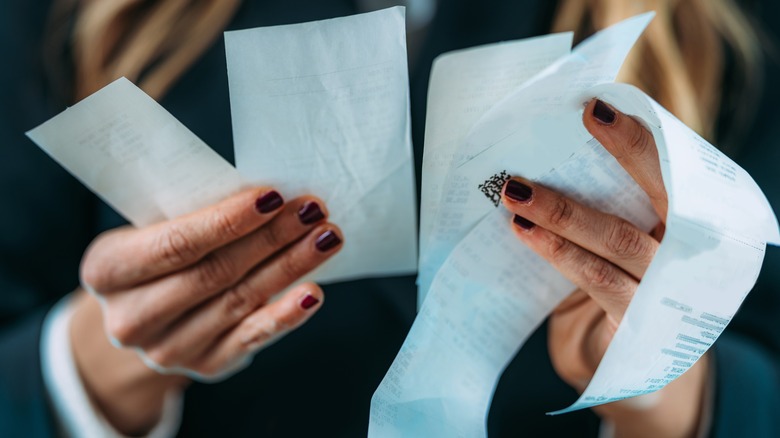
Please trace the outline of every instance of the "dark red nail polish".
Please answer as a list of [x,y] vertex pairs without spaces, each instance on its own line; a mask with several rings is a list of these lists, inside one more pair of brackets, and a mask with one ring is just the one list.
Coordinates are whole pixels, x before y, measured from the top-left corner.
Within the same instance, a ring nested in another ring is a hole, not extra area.
[[518,215],[514,215],[513,222],[516,225],[525,230],[530,230],[535,227],[535,224],[529,220],[523,217]]
[[526,185],[514,180],[509,180],[506,185],[504,192],[507,197],[514,201],[521,202],[527,201],[531,198],[532,194],[532,188]]
[[318,203],[311,201],[307,201],[309,202],[304,203],[297,213],[300,220],[302,224],[309,225],[317,222],[321,220],[325,217]]
[[277,209],[283,205],[283,200],[280,194],[276,191],[270,191],[257,199],[255,203],[255,207],[257,211],[263,214],[269,213]]
[[332,249],[341,243],[341,239],[333,231],[329,230],[322,234],[318,237],[315,243],[316,248],[321,252],[325,252]]
[[311,295],[306,295],[301,302],[300,305],[304,310],[307,310],[313,307],[320,302],[319,300]]
[[605,125],[610,126],[614,124],[616,119],[616,115],[615,111],[602,101],[597,100],[593,110],[593,116],[600,122]]

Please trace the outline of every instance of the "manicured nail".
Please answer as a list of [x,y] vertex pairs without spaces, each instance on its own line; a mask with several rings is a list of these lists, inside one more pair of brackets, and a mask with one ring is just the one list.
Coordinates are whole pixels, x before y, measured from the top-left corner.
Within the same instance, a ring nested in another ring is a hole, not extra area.
[[309,294],[307,294],[303,299],[300,304],[301,307],[305,310],[307,310],[313,307],[320,302],[318,299]]
[[526,185],[514,180],[509,180],[506,185],[505,190],[505,195],[513,201],[522,202],[528,201],[532,195],[532,188]]
[[525,230],[530,230],[535,227],[535,224],[529,220],[523,217],[518,215],[514,215],[513,222],[516,225]]
[[341,243],[341,239],[339,238],[337,234],[330,230],[328,230],[319,236],[316,241],[315,245],[318,250],[322,252],[326,252],[332,249]]
[[299,209],[297,213],[300,220],[302,224],[307,225],[315,223],[321,220],[325,217],[318,203],[312,201],[308,201]]
[[277,209],[283,205],[283,200],[280,194],[276,191],[270,191],[257,199],[255,203],[255,207],[257,211],[263,214],[269,213]]
[[615,111],[606,104],[600,100],[597,100],[593,110],[593,116],[600,122],[605,125],[610,126],[614,124],[616,120],[616,115]]

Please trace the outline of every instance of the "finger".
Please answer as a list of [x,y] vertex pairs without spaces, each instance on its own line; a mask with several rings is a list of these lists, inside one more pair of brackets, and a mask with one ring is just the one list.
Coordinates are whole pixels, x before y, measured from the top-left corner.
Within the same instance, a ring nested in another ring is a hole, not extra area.
[[241,192],[215,205],[176,219],[152,225],[142,229],[126,228],[110,232],[100,238],[89,248],[82,264],[81,274],[82,282],[94,290],[103,293],[119,290],[182,268],[197,262],[210,252],[242,237],[271,220],[279,211],[284,202],[277,191],[267,188],[253,188]]
[[541,185],[515,177],[506,182],[504,189],[503,204],[512,212],[548,230],[613,263],[636,278],[641,279],[660,245],[651,235],[643,232],[626,220],[583,205]]
[[584,249],[564,238],[531,222],[524,218],[516,216],[513,219],[513,228],[517,237],[535,252],[549,262],[563,275],[578,287],[583,290],[616,322],[620,321],[638,286],[638,282],[625,272],[608,261]]
[[594,99],[587,106],[584,112],[583,121],[586,128],[617,160],[647,194],[650,198],[657,213],[661,219],[665,221],[668,205],[667,196],[663,183],[658,153],[652,134],[634,119],[621,113],[602,101]]
[[156,334],[165,330],[167,326],[184,314],[213,296],[235,285],[253,268],[294,242],[300,239],[326,219],[327,212],[322,201],[314,197],[307,196],[292,200],[268,223],[242,238],[214,251],[197,263],[178,272],[119,293],[109,294],[105,297],[108,329],[113,336],[125,345],[142,345],[157,338]]
[[318,311],[324,300],[324,295],[320,287],[312,283],[306,283],[294,288],[277,301],[256,310],[245,318],[235,327],[224,336],[218,339],[188,366],[202,376],[207,378],[218,376],[222,370],[231,368],[232,364],[240,362],[246,357],[256,353],[300,326]]
[[[144,346],[151,358],[164,366],[174,360],[185,360],[197,356],[208,346],[210,341],[234,326],[277,294],[335,254],[341,246],[340,232],[333,224],[323,224],[302,240],[251,272],[239,283],[213,298],[175,324],[163,338],[155,340],[154,345]],[[327,247],[317,245],[327,239]]]

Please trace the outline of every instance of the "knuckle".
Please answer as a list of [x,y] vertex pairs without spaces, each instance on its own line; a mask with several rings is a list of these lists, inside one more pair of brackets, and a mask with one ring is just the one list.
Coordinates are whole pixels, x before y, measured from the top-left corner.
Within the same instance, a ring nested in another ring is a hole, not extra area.
[[105,328],[108,335],[115,339],[125,346],[132,346],[137,342],[140,332],[140,324],[137,323],[136,319],[123,312],[108,310],[106,316]]
[[285,334],[290,331],[296,328],[299,320],[297,312],[287,312],[278,317],[276,321],[275,328],[275,335],[278,336]]
[[617,257],[634,259],[641,258],[647,251],[647,246],[642,238],[642,233],[629,223],[621,220],[613,226],[608,237],[607,244],[607,249]]
[[241,319],[251,312],[254,308],[253,300],[251,300],[245,288],[238,287],[232,288],[222,294],[223,307],[226,315],[232,320]]
[[281,273],[289,279],[296,279],[305,273],[309,269],[306,269],[304,261],[300,257],[296,257],[294,253],[288,252],[279,258]]
[[166,260],[175,265],[179,265],[186,264],[201,257],[200,256],[199,250],[193,241],[180,225],[172,224],[161,233],[154,243],[154,260]]
[[264,251],[273,250],[285,246],[285,242],[282,234],[272,223],[267,226],[263,228],[263,230],[260,234],[260,240],[259,245]]
[[231,283],[237,275],[237,269],[233,260],[229,257],[221,255],[211,254],[195,267],[195,282],[194,286],[198,289],[204,289],[211,290],[221,288]]
[[548,221],[552,226],[561,227],[565,227],[570,221],[573,215],[573,207],[570,200],[563,196],[557,196],[557,198],[553,204],[548,214]]
[[224,237],[224,240],[231,241],[235,240],[243,236],[243,232],[227,213],[221,210],[215,210],[210,217],[210,229],[215,230],[216,234]]
[[598,290],[618,290],[620,287],[620,278],[614,268],[605,261],[596,259],[586,265],[584,272],[585,280],[589,286]]
[[258,326],[252,327],[248,331],[241,343],[241,350],[245,352],[253,352],[264,347],[268,341],[274,338],[280,330],[277,320],[272,319],[263,320],[263,323]]
[[645,129],[638,125],[631,130],[628,138],[627,147],[627,151],[633,154],[639,155],[645,153],[649,148],[651,143],[649,133]]
[[555,263],[560,263],[570,256],[571,250],[572,247],[568,241],[559,235],[553,234],[547,242],[547,251],[552,262]]

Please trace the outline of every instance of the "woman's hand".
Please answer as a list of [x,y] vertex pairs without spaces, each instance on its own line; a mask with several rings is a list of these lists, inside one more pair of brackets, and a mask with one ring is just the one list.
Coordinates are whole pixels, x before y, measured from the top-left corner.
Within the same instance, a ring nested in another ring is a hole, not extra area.
[[[514,178],[505,184],[503,203],[514,214],[513,227],[518,238],[549,262],[579,288],[552,313],[549,323],[549,349],[554,367],[561,378],[580,392],[587,386],[607,348],[645,272],[657,250],[664,228],[663,222],[649,235],[625,220],[587,207],[544,187],[519,178]],[[612,419],[620,436],[694,436],[699,422],[708,358],[706,354],[691,370],[659,392],[642,398],[646,403],[628,400],[595,408],[598,414]],[[619,162],[649,196],[660,218],[666,218],[668,203],[662,180],[658,155],[652,135],[633,119],[621,114],[602,102],[594,100],[585,109],[584,122],[586,127]]]
[[[186,216],[140,229],[126,227],[104,233],[95,240],[84,257],[81,272],[82,284],[98,298],[81,297],[71,328],[71,338],[78,368],[93,399],[112,423],[124,431],[136,431],[154,423],[155,415],[142,416],[139,412],[159,415],[162,397],[167,389],[183,383],[180,377],[161,376],[142,366],[134,353],[109,347],[106,333],[116,346],[133,347],[147,364],[158,370],[208,379],[223,377],[245,365],[255,352],[302,324],[322,305],[323,292],[316,284],[308,283],[297,286],[275,302],[270,299],[340,250],[342,239],[339,229],[326,221],[327,213],[321,200],[310,197],[297,198],[286,204],[276,191],[266,188],[255,188],[237,194],[216,205]],[[105,331],[98,329],[101,318]]]

